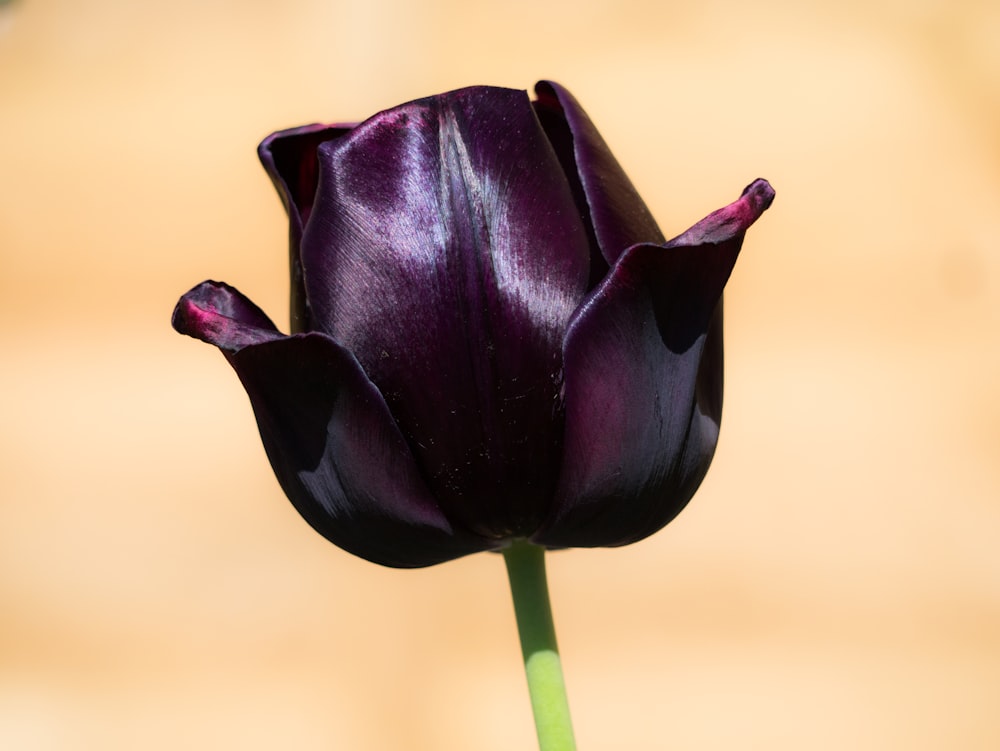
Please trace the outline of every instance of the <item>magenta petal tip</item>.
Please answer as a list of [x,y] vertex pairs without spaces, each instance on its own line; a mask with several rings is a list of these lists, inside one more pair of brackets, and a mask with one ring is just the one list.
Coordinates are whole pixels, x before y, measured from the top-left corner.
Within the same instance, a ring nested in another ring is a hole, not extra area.
[[740,198],[745,198],[752,205],[756,207],[758,216],[770,207],[775,197],[775,192],[773,188],[767,180],[762,178],[757,178],[743,190]]

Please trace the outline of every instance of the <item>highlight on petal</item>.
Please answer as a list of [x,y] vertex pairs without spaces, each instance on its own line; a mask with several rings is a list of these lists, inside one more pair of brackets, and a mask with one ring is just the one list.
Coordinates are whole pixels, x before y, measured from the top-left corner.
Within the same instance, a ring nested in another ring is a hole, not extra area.
[[323,334],[304,334],[270,341],[227,355],[249,394],[266,452],[281,486],[299,513],[317,532],[348,552],[379,564],[396,567],[426,566],[489,548],[489,543],[452,526],[430,493],[403,438],[380,395],[352,355]]
[[773,199],[773,189],[760,179],[749,186],[738,201],[717,212],[665,245],[637,245],[629,249],[574,317],[565,339],[565,438],[560,483],[552,513],[533,539],[549,546],[616,546],[640,540],[664,526],[686,505],[706,473],[717,443],[722,395],[721,296],[740,249],[745,231]]
[[640,242],[662,243],[664,238],[646,205],[584,110],[567,90],[550,80],[536,83],[537,109],[567,174],[577,179],[586,201],[585,210],[590,219],[600,251],[608,265],[612,265],[627,248]]
[[235,352],[247,346],[283,337],[263,311],[236,289],[224,283],[212,281],[207,281],[198,285],[181,297],[173,312],[172,325],[179,332],[217,346],[224,351]]
[[476,87],[413,102],[376,115],[344,137],[319,146],[321,173],[317,201],[301,242],[306,284],[314,322],[354,354],[382,393],[448,515],[483,535],[516,536],[533,530],[551,497],[557,473],[561,424],[554,416],[564,327],[587,291],[590,246],[566,178],[524,91]]

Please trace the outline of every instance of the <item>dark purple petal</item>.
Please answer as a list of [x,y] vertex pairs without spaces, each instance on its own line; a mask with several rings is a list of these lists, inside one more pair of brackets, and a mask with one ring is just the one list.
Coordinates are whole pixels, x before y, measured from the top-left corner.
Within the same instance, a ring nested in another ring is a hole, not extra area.
[[253,303],[234,288],[224,283],[205,281],[182,296],[174,310],[172,324],[177,331],[217,346],[226,352],[235,352],[247,346],[283,337],[268,317]]
[[316,203],[302,240],[302,257],[314,324],[355,354],[385,398],[449,518],[483,536],[499,539],[531,532],[544,512],[554,490],[562,430],[556,411],[563,335],[567,322],[587,290],[589,245],[566,179],[523,91],[478,87],[413,102],[375,116],[344,137],[320,146],[321,177]]
[[575,194],[585,196],[584,214],[589,217],[597,244],[607,264],[611,266],[628,247],[640,243],[663,243],[664,238],[650,212],[588,116],[573,96],[557,83],[543,81],[536,84],[537,104],[540,118],[567,173],[574,182]]
[[379,393],[351,354],[321,333],[284,337],[258,307],[229,285],[206,281],[183,296],[174,311],[173,325],[179,331],[219,346],[236,371],[249,394],[267,454],[283,490],[303,517],[327,539],[351,553],[384,565],[400,567],[426,566],[487,548],[489,543],[453,529],[421,478],[415,460]]
[[303,228],[311,212],[318,182],[318,162],[317,149],[320,143],[339,137],[348,132],[354,126],[314,124],[276,132],[264,139],[258,148],[258,155],[280,196],[289,218],[289,242],[291,289],[290,304],[292,333],[310,329],[308,303],[305,293],[299,250]]
[[568,330],[565,348],[565,451],[558,493],[552,514],[533,539],[549,546],[610,546],[627,544],[652,534],[672,519],[690,499],[706,473],[717,443],[722,393],[721,294],[741,247],[744,232],[772,202],[774,192],[764,180],[751,183],[738,201],[715,213],[665,245],[636,245],[624,253],[608,277],[579,310]]
[[250,396],[267,455],[283,490],[306,521],[328,540],[355,555],[386,566],[403,567],[426,566],[489,548],[488,542],[453,528],[432,496],[380,393],[366,376],[355,358],[325,335],[312,332],[268,342],[227,355]]

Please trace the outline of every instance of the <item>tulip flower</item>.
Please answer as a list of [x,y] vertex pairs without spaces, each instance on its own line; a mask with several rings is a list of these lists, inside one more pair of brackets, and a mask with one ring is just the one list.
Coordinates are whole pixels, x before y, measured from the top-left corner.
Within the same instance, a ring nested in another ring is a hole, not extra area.
[[205,282],[181,297],[173,317],[176,330],[217,346],[236,371],[250,398],[266,451],[283,491],[308,523],[337,546],[381,565],[418,568],[484,550],[516,551],[626,545],[652,535],[680,512],[704,478],[718,440],[722,401],[722,294],[748,228],[774,199],[767,181],[754,180],[737,200],[668,241],[585,112],[567,91],[554,83],[541,82],[533,102],[525,91],[476,86],[403,104],[355,125],[314,125],[278,132],[263,141],[259,152],[290,218],[291,333],[283,334],[253,302],[225,283]]

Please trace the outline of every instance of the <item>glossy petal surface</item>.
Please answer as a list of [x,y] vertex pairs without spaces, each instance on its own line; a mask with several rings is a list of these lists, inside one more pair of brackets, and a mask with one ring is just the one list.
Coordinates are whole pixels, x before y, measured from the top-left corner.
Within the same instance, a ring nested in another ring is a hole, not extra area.
[[761,179],[748,186],[738,201],[715,213],[665,245],[636,245],[624,253],[608,277],[574,316],[566,337],[566,436],[561,478],[554,511],[534,540],[553,546],[612,546],[633,542],[657,531],[683,508],[702,480],[714,452],[718,434],[722,398],[721,295],[742,244],[743,233],[770,204],[774,191]]
[[552,497],[563,429],[556,409],[563,331],[586,291],[590,250],[585,230],[559,163],[535,116],[525,92],[478,87],[414,102],[380,114],[342,138],[320,146],[321,184],[302,242],[306,287],[316,325],[353,353],[383,394],[448,516],[479,534],[499,539],[533,530]]

